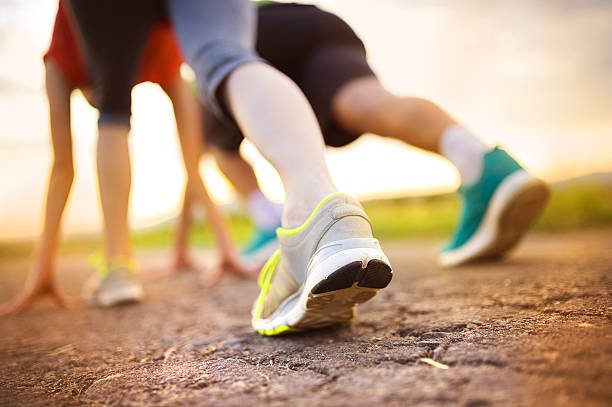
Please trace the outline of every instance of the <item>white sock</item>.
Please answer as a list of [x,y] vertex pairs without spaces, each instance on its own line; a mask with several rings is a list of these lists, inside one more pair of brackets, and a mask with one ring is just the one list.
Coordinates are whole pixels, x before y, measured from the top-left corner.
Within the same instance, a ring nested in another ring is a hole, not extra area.
[[450,125],[444,132],[441,138],[440,149],[442,154],[453,163],[459,172],[461,177],[461,181],[463,185],[469,185],[477,182],[481,175],[483,164],[483,156],[492,149],[491,147],[485,144],[470,132],[464,128],[458,125]]
[[248,212],[257,227],[263,229],[271,229],[280,226],[282,213],[282,206],[271,202],[260,190],[256,190],[249,195],[246,200],[246,204]]

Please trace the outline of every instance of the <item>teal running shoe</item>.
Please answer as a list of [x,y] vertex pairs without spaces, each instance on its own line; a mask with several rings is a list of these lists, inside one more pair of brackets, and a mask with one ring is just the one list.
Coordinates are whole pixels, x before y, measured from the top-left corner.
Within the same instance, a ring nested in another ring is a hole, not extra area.
[[439,253],[439,264],[446,267],[455,266],[475,260],[499,258],[510,251],[536,222],[548,201],[550,193],[546,183],[532,176],[507,153],[497,146],[483,157],[483,171],[480,179],[472,185],[462,185],[459,190],[462,200],[462,209],[458,226],[450,241]]
[[242,254],[247,262],[255,264],[263,264],[274,252],[278,247],[278,240],[276,232],[276,228],[267,229],[261,228],[256,228],[241,251]]

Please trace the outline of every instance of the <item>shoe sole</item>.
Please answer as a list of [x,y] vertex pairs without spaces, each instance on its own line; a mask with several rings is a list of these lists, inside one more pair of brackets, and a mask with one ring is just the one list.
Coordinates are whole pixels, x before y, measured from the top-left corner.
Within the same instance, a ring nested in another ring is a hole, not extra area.
[[[302,290],[284,301],[274,314],[267,318],[254,322],[254,326],[260,334],[268,336],[277,335],[281,333],[296,332],[315,329],[337,324],[350,322],[353,318],[356,305],[367,301],[374,297],[379,290],[386,287],[390,283],[393,274],[392,269],[385,255],[379,250],[367,250],[361,253],[357,248],[336,254],[323,262],[312,270]],[[329,272],[325,270],[334,270]]]
[[353,318],[356,305],[372,299],[380,289],[387,287],[392,278],[392,270],[390,266],[381,260],[374,259],[367,262],[365,266],[359,261],[351,263],[337,270],[326,279],[317,284],[310,292],[306,304],[306,312],[300,321],[294,325],[294,329],[303,330],[314,329],[336,324],[350,322]]
[[491,202],[479,227],[470,240],[457,249],[443,253],[439,257],[440,266],[451,267],[474,261],[500,258],[514,248],[521,239],[535,223],[543,212],[550,195],[549,187],[542,181],[523,171],[517,171],[506,178],[498,187],[492,197]]

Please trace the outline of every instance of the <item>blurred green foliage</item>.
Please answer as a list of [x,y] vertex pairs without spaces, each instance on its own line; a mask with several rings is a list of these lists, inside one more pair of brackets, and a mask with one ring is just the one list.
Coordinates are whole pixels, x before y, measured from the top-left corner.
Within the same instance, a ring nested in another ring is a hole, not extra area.
[[[394,239],[439,236],[446,236],[451,233],[458,216],[460,202],[455,194],[436,196],[367,201],[364,206],[372,221],[376,236],[381,239]],[[551,199],[542,217],[535,228],[539,231],[558,231],[587,228],[612,226],[612,184],[595,181],[564,183],[554,187]],[[172,247],[174,237],[174,221],[169,221],[157,226],[136,231],[133,236],[133,242],[137,248],[155,249]],[[102,243],[99,237],[70,237],[62,244],[61,253],[69,253],[93,251],[100,248]],[[238,244],[244,244],[252,231],[252,224],[244,214],[228,214],[228,221],[232,235]],[[194,247],[206,247],[214,244],[212,232],[205,221],[197,221],[189,239]],[[0,244],[0,258],[29,256],[33,249],[33,242]]]
[[612,225],[612,185],[595,182],[587,182],[579,184],[571,184],[553,189],[553,194],[544,214],[537,225],[537,230],[557,230],[594,227]]
[[405,237],[430,236],[438,236],[450,234],[457,219],[460,203],[457,195],[451,194],[437,196],[370,201],[364,203],[364,207],[371,219],[376,236],[382,239],[397,239]]
[[[377,236],[384,239],[425,236],[440,236],[450,234],[458,218],[460,202],[456,194],[429,197],[369,202],[364,204],[367,212],[371,218]],[[535,227],[537,231],[555,231],[584,228],[612,226],[612,185],[593,181],[591,182],[571,183],[553,188],[551,198],[544,213]]]

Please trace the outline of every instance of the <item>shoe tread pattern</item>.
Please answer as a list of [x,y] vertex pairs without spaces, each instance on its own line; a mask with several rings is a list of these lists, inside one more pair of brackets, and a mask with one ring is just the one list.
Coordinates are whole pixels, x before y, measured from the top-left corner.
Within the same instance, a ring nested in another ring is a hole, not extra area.
[[313,329],[341,323],[349,323],[353,318],[356,305],[367,301],[374,297],[379,289],[385,288],[390,282],[392,278],[392,268],[382,260],[372,259],[365,266],[359,261],[350,263],[333,272],[329,277],[315,285],[309,294],[304,315],[301,319],[293,328],[298,329]]

